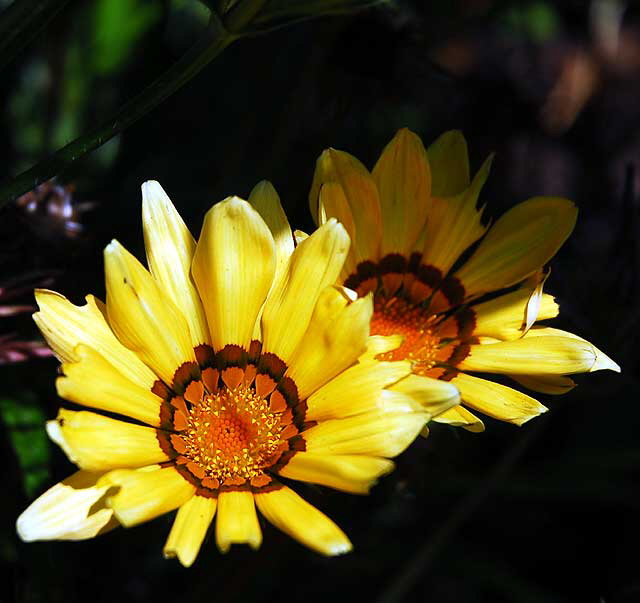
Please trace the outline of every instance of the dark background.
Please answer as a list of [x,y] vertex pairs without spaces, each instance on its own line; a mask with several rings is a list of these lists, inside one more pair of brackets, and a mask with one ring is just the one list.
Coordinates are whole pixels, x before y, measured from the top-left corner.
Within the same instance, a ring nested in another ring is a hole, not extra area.
[[[416,131],[427,144],[446,129],[460,128],[467,137],[474,171],[491,151],[497,155],[481,198],[493,218],[521,200],[542,194],[570,197],[581,208],[575,232],[556,257],[546,290],[558,298],[562,315],[552,324],[588,338],[620,364],[624,372],[577,376],[578,388],[563,397],[539,396],[551,412],[519,428],[487,419],[484,435],[438,426],[397,459],[398,468],[363,498],[301,484],[296,490],[335,520],[351,537],[356,552],[341,558],[323,559],[263,522],[264,542],[260,552],[237,546],[223,556],[209,537],[192,569],[161,557],[172,520],[171,514],[130,530],[120,529],[85,543],[21,543],[15,534],[14,519],[37,495],[75,469],[44,434],[44,420],[54,417],[60,404],[54,389],[56,361],[44,358],[0,367],[3,465],[1,559],[11,575],[0,584],[0,600],[24,602],[129,601],[319,601],[336,600],[522,603],[629,603],[640,601],[638,551],[640,496],[636,468],[640,463],[638,393],[638,193],[640,181],[640,11],[636,4],[603,0],[590,2],[402,1],[354,15],[322,18],[235,43],[190,83],[108,145],[81,160],[57,178],[61,185],[73,185],[74,217],[81,229],[52,214],[43,201],[34,212],[13,204],[0,212],[0,282],[10,283],[18,277],[55,279],[52,287],[79,303],[88,292],[104,296],[101,250],[113,236],[143,258],[139,186],[147,179],[159,179],[196,236],[206,209],[231,193],[245,197],[263,177],[275,183],[294,228],[312,229],[307,200],[316,157],[327,145],[350,151],[371,168],[384,144],[404,125]],[[184,52],[204,26],[195,2],[103,1],[70,3],[23,54],[3,71],[0,92],[0,178],[13,176],[104,118],[163,71]],[[37,335],[29,317],[0,318],[0,330],[27,340]]]

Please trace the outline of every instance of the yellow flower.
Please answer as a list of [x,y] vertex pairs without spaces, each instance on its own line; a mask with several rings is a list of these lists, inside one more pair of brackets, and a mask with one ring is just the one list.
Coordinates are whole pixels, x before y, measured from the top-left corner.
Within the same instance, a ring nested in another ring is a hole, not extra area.
[[61,398],[117,416],[61,409],[57,419],[46,424],[49,435],[81,469],[43,494],[18,518],[17,527],[22,540],[88,539],[119,525],[130,527],[178,508],[177,515],[163,552],[191,566],[216,513],[215,538],[223,553],[235,542],[260,547],[262,537],[256,506],[266,519],[310,548],[328,555],[344,553],[352,547],[347,537],[333,522],[278,480],[279,476],[362,494],[394,467],[390,459],[409,445],[432,415],[452,407],[460,399],[454,386],[435,381],[430,385],[431,407],[417,405],[415,392],[393,386],[412,372],[409,362],[381,362],[373,358],[400,344],[399,338],[369,337],[372,300],[334,285],[350,246],[345,228],[332,219],[294,249],[294,240],[275,191],[267,182],[257,186],[248,203],[234,196],[214,206],[207,214],[197,244],[158,182],[143,184],[143,222],[149,271],[115,240],[105,248],[106,305],[89,295],[84,306],[76,306],[54,291],[36,291],[39,310],[33,317],[63,365],[56,386]]
[[570,390],[575,383],[566,375],[603,369],[619,370],[618,366],[592,344],[571,333],[533,324],[537,321],[557,316],[559,309],[552,296],[542,293],[543,269],[575,227],[577,210],[572,202],[562,198],[534,197],[510,209],[490,228],[481,222],[483,208],[477,208],[478,196],[490,170],[490,157],[471,180],[465,139],[457,130],[445,133],[426,151],[418,136],[402,128],[384,150],[371,173],[354,156],[330,148],[318,158],[310,198],[311,210],[319,225],[334,217],[344,224],[353,242],[339,280],[363,296],[374,293],[374,312],[371,325],[372,335],[403,334],[405,342],[398,348],[378,356],[384,360],[411,360],[414,373],[449,381],[459,388],[463,404],[445,413],[437,420],[482,432],[484,423],[466,407],[518,425],[548,410],[535,399],[515,389],[475,376],[474,372],[503,374],[532,391],[557,394]]

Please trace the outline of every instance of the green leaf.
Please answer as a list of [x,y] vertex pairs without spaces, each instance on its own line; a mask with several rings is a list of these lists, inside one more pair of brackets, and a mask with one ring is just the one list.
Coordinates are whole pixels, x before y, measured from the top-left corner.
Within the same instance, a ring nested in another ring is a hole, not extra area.
[[23,474],[23,481],[25,492],[29,497],[33,496],[50,477],[49,472],[50,446],[44,427],[45,419],[43,412],[35,403],[29,403],[29,400],[17,400],[3,397],[0,401],[0,416],[6,427],[11,445],[14,450]]
[[94,38],[92,58],[95,72],[100,75],[108,75],[117,70],[130,55],[132,49],[140,39],[160,18],[162,13],[160,3],[151,3],[146,0],[97,0],[93,15]]

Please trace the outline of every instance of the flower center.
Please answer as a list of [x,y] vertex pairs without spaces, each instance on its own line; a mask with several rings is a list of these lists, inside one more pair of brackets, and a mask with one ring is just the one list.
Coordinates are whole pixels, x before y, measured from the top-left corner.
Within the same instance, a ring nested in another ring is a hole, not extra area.
[[287,374],[287,365],[273,353],[262,352],[260,342],[252,341],[249,351],[231,343],[215,353],[209,345],[199,345],[194,350],[197,362],[186,362],[176,369],[171,387],[157,379],[151,391],[163,400],[159,416],[161,427],[156,433],[160,446],[183,477],[196,487],[199,495],[214,498],[221,489],[250,488],[255,491],[270,487],[273,481],[272,475],[288,463],[295,452],[304,449],[304,443],[298,436],[305,424],[306,401],[299,401],[296,384]]
[[413,304],[398,296],[386,297],[377,294],[374,303],[374,311],[371,323],[371,335],[402,335],[404,339],[403,343],[396,349],[378,355],[376,359],[390,361],[411,360],[414,373],[423,375],[435,365],[440,347],[440,337],[438,333],[438,318],[420,305]]
[[279,414],[272,412],[267,401],[247,385],[239,385],[232,390],[224,389],[206,395],[189,409],[186,428],[179,436],[184,445],[183,456],[199,466],[204,477],[214,478],[221,482],[231,479],[249,480],[259,475],[264,468],[270,466],[281,442],[280,432],[282,428]]

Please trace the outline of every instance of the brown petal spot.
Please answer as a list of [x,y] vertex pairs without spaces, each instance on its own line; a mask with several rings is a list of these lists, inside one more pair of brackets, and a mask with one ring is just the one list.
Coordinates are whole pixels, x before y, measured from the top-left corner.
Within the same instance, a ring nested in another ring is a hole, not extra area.
[[202,380],[208,391],[211,393],[215,392],[218,388],[219,370],[209,367],[202,371]]
[[200,479],[202,479],[205,475],[205,471],[203,467],[198,464],[194,462],[189,462],[186,466],[189,471],[194,475]]
[[223,370],[221,375],[224,382],[228,389],[233,390],[244,381],[244,370],[238,367],[234,366],[235,367],[229,367]]
[[186,418],[188,415],[188,411],[185,402],[184,398],[181,396],[174,396],[171,400],[171,405],[178,411],[182,412]]
[[204,392],[204,387],[201,381],[192,381],[187,387],[184,394],[184,398],[192,404],[196,404],[202,399]]
[[208,477],[204,477],[201,482],[203,487],[208,488],[214,490],[218,488],[219,488],[220,484],[219,480],[215,478]]
[[251,486],[257,488],[265,486],[271,482],[272,478],[265,474],[261,474],[251,479],[250,482]]
[[285,427],[281,433],[281,437],[284,439],[287,439],[294,436],[298,434],[298,430],[296,426],[295,425],[291,423]]
[[181,411],[176,411],[173,418],[174,426],[175,430],[180,431],[187,429],[188,425],[187,416]]
[[270,409],[274,412],[285,412],[288,407],[285,398],[279,390],[274,390],[270,397]]
[[250,386],[254,381],[256,376],[257,370],[255,364],[248,364],[245,369],[244,382],[245,385]]
[[[276,381],[266,374],[257,374],[255,380],[255,390],[258,395],[265,398],[275,389],[276,385]],[[273,411],[273,405],[272,408]]]
[[233,476],[226,478],[223,483],[224,486],[238,486],[242,485],[246,483],[246,479],[243,478],[238,476]]
[[179,435],[175,434],[171,434],[170,439],[171,443],[173,447],[178,453],[182,454],[186,452],[187,448],[183,439]]

